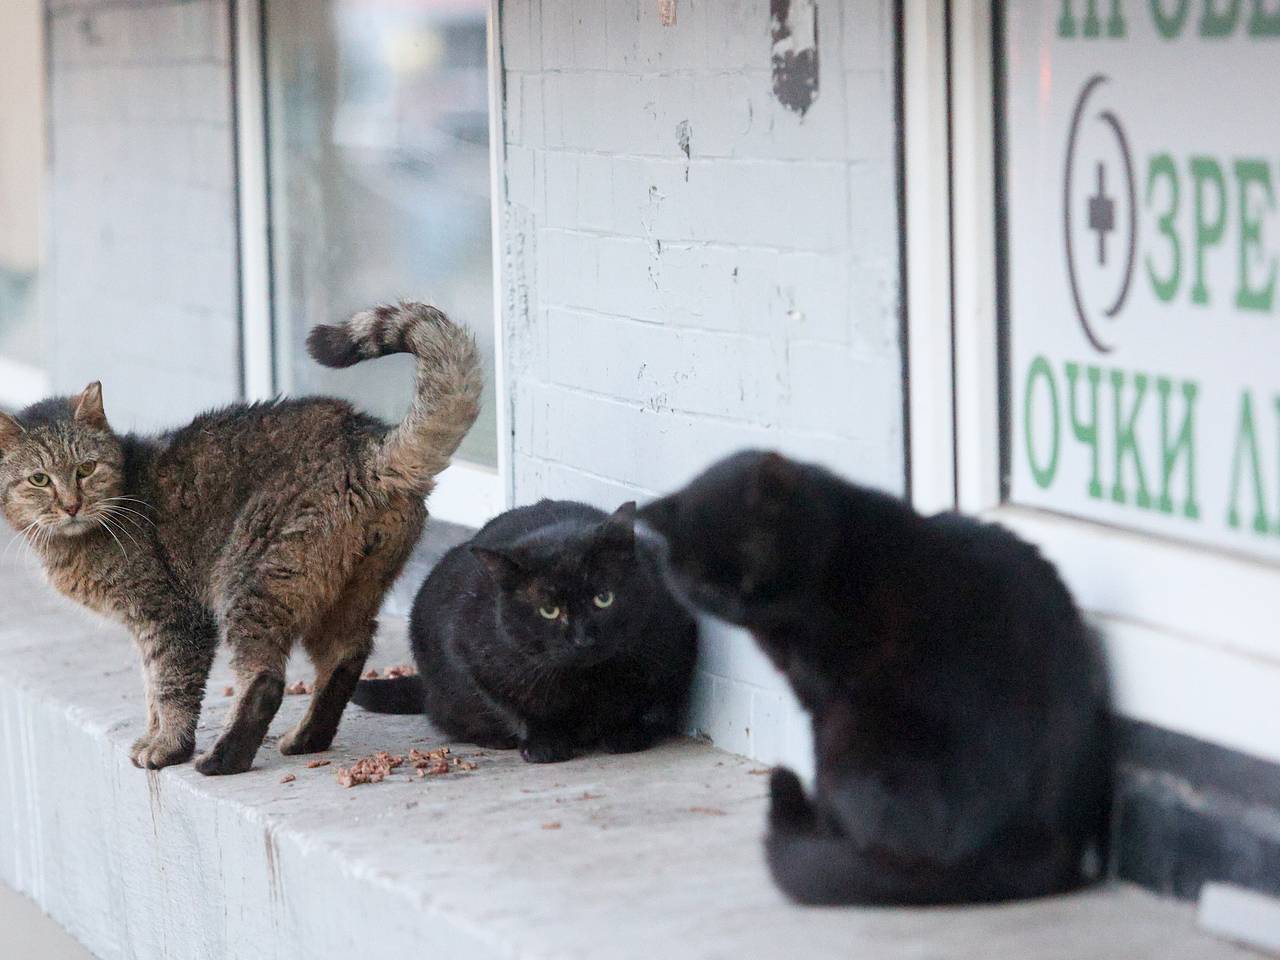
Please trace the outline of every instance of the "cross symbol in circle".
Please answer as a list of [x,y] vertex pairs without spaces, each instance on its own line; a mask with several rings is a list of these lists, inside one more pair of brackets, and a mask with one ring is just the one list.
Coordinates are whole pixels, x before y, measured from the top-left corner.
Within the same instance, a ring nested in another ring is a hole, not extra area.
[[1100,266],[1106,266],[1106,236],[1115,229],[1115,201],[1106,194],[1106,168],[1102,162],[1097,163],[1097,193],[1088,198],[1088,228],[1098,234],[1098,262]]

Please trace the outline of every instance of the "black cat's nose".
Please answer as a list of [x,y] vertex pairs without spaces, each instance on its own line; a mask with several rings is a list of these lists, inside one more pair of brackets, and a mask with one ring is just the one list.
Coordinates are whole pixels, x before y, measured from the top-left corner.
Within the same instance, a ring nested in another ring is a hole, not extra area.
[[594,644],[594,638],[584,630],[578,629],[573,632],[572,639],[574,646],[581,648],[586,648]]

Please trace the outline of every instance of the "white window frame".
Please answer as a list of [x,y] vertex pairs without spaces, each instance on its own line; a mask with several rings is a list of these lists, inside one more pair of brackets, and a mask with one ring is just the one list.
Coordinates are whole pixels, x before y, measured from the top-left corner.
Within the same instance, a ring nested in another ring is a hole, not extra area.
[[[235,42],[235,102],[242,357],[245,400],[267,400],[277,395],[280,386],[273,357],[271,255],[264,35],[264,0],[235,0],[232,13]],[[456,459],[439,477],[429,503],[430,514],[437,519],[478,527],[505,509],[512,502],[511,441],[506,383],[502,310],[502,261],[498,244],[504,182],[501,172],[503,152],[502,83],[498,22],[498,0],[490,0],[487,29],[494,296],[495,390],[497,414],[498,468]]]
[[[916,507],[927,511],[952,507],[1004,524],[1041,546],[1106,635],[1118,707],[1126,715],[1280,763],[1280,566],[1037,509],[1003,504],[1000,491],[994,62],[992,4],[971,0],[905,0],[903,9],[908,345],[911,486]],[[949,58],[946,53],[948,9],[951,17]]]

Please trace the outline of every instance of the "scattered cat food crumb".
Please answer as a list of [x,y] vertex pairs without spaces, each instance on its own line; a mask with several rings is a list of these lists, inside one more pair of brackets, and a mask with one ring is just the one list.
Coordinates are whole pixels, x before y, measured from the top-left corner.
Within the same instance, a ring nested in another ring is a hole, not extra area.
[[769,768],[756,768],[748,771],[747,770],[748,774],[757,776],[769,774],[771,772]]
[[602,795],[594,794],[585,791],[578,799],[585,801],[589,800],[600,799],[602,798]]
[[689,812],[707,815],[718,816],[726,816],[726,811],[722,809],[713,807],[696,806],[689,808]]
[[280,783],[285,784],[290,783],[296,780],[296,776],[291,773],[287,773],[280,778]]
[[224,697],[233,697],[235,694],[235,688],[232,686],[226,686],[223,691]]
[[311,688],[304,680],[298,680],[288,686],[285,692],[290,695],[306,695],[312,692]]
[[562,825],[560,822],[550,822],[542,824],[542,830],[557,830],[561,829]]
[[380,675],[376,669],[371,669],[364,673],[362,678],[369,680],[379,679]]
[[[382,751],[369,756],[353,760],[351,767],[339,767],[336,772],[338,781],[344,788],[366,783],[378,783],[387,777],[391,772],[407,763],[414,769],[417,778],[447,774],[452,771],[472,771],[477,769],[477,764],[467,759],[453,756],[449,747],[445,746],[426,751],[410,748],[407,758]],[[311,761],[310,766],[323,766],[329,764],[329,760]]]
[[331,764],[331,760],[327,759],[317,759],[309,762],[306,766],[310,769],[320,768]]
[[392,679],[416,675],[417,671],[415,667],[405,664],[401,664],[389,668],[386,673],[387,678]]
[[380,752],[356,760],[351,767],[338,767],[336,773],[337,779],[340,785],[348,788],[365,783],[379,783],[395,769],[404,764],[403,756],[394,756],[385,751]]

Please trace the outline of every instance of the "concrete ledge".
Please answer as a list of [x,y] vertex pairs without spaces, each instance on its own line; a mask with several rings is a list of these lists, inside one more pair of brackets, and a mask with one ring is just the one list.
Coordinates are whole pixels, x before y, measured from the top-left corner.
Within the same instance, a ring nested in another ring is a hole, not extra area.
[[[188,765],[148,775],[131,767],[125,751],[142,726],[142,694],[136,659],[126,636],[56,599],[32,570],[12,561],[0,573],[0,879],[31,896],[93,952],[102,958],[266,958],[272,960],[399,956],[542,958],[939,958],[1070,960],[1223,960],[1253,956],[1196,932],[1193,909],[1125,886],[1032,904],[968,910],[800,910],[785,903],[769,882],[760,856],[766,782],[753,763],[693,741],[678,741],[639,756],[588,758],[556,766],[530,767],[509,752],[481,755],[477,771],[416,781],[399,774],[380,784],[344,789],[335,780],[334,765],[358,754],[439,743],[420,719],[378,717],[350,708],[328,767],[313,769],[268,747],[248,775],[203,779]],[[210,685],[199,741],[208,744],[227,709],[221,667]],[[388,630],[377,659],[381,666],[403,660],[403,638]],[[272,732],[277,736],[298,718],[306,698],[289,696]],[[311,675],[300,663],[290,679]]]

